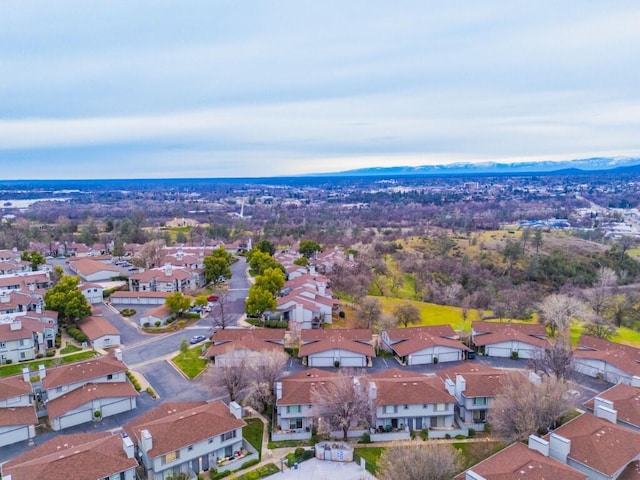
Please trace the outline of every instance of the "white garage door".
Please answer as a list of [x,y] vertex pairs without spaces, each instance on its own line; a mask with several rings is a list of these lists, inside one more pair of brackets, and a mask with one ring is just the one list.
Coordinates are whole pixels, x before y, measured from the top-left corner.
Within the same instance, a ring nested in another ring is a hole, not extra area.
[[334,361],[333,357],[310,356],[308,362],[310,367],[334,367]]
[[126,411],[131,409],[130,398],[125,398],[123,399],[108,399],[104,400],[101,408],[102,416],[105,417]]
[[364,357],[358,356],[356,357],[342,357],[340,360],[340,366],[343,367],[362,367],[366,366]]
[[0,447],[26,440],[28,440],[29,436],[29,431],[28,426],[17,426],[10,430],[0,432]]
[[439,354],[438,355],[438,361],[441,362],[448,362],[460,360],[460,352],[454,351],[452,352],[447,352]]
[[88,409],[65,415],[61,416],[59,420],[60,429],[68,428],[79,424],[92,421],[93,415],[91,409]]
[[430,354],[421,354],[419,355],[411,355],[410,361],[410,365],[416,365],[427,364],[432,363],[432,355]]
[[511,355],[511,350],[512,349],[495,347],[491,346],[487,346],[485,350],[487,356],[502,357],[510,357]]

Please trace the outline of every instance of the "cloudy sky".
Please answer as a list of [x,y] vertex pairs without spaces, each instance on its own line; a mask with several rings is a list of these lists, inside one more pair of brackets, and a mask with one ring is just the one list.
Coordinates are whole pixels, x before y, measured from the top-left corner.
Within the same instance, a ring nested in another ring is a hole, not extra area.
[[496,1],[364,0],[360,1],[128,0],[0,0],[0,164],[3,178],[76,178],[265,176],[335,171],[372,166],[443,164],[462,161],[556,160],[597,156],[640,156],[640,3],[631,1]]

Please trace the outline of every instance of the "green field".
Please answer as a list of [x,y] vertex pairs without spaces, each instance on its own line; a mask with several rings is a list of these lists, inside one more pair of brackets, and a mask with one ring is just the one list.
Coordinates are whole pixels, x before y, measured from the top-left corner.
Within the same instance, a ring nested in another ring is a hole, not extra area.
[[[208,359],[204,358],[201,358],[202,350],[203,345],[200,344],[188,349],[186,355],[181,353],[174,356],[171,360],[189,379],[193,379],[201,373],[203,372],[207,365]],[[207,349],[210,343],[205,343],[204,345]]]
[[28,362],[23,362],[7,365],[0,367],[0,377],[3,377],[20,374],[24,367],[28,367],[32,373],[36,374],[39,365],[43,365],[48,368],[54,365],[58,360],[62,364],[72,363],[94,357],[100,355],[93,350],[89,350],[78,353],[61,357],[58,359],[53,359],[51,358],[35,360]]

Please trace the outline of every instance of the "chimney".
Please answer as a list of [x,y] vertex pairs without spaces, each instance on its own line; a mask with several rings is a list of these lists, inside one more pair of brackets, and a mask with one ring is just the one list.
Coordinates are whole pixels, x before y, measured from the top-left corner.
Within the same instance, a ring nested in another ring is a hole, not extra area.
[[230,412],[235,418],[240,419],[242,418],[242,407],[236,402],[234,401],[229,404],[229,408]]
[[571,448],[571,440],[570,440],[555,433],[551,433],[549,441],[549,456],[567,465],[567,458]]
[[16,331],[21,330],[22,326],[22,325],[21,321],[13,321],[10,325],[10,331]]
[[304,322],[304,308],[302,304],[297,303],[295,306],[294,319],[295,321],[300,323]]
[[550,443],[543,439],[534,435],[530,435],[529,438],[528,445],[529,449],[536,451],[540,453],[546,457],[548,457],[550,452]]
[[42,312],[42,306],[41,304],[37,304],[35,309],[36,313],[41,314]]
[[44,364],[40,364],[38,367],[38,373],[41,380],[45,378],[46,376],[46,369]]
[[30,384],[30,372],[28,367],[23,367],[22,370],[23,377],[23,381]]
[[377,387],[375,383],[376,382],[369,382],[369,399],[371,400],[375,400],[377,397]]
[[134,458],[134,445],[130,437],[124,435],[123,440],[123,450],[125,451],[127,458],[132,459]]
[[122,349],[120,348],[116,348],[114,351],[115,357],[117,360],[122,361],[123,361]]
[[617,412],[614,408],[613,402],[599,397],[595,397],[594,402],[594,413],[596,417],[603,419],[615,424],[617,421]]
[[326,296],[326,285],[322,283],[319,283],[317,287],[318,292],[318,296],[319,295],[323,297]]
[[458,400],[462,398],[463,394],[466,390],[466,381],[462,375],[456,374],[455,391],[455,396]]
[[280,400],[282,397],[282,382],[276,382],[275,384],[276,400]]
[[634,387],[639,387],[640,389],[640,376],[633,376],[631,379],[631,386]]
[[152,435],[147,429],[141,431],[141,442],[140,446],[142,450],[144,453],[148,453],[153,447]]
[[170,277],[172,274],[172,266],[170,263],[166,263],[164,267],[164,272],[166,276]]
[[455,384],[450,378],[446,378],[445,381],[445,387],[447,391],[450,395],[455,396],[456,392]]

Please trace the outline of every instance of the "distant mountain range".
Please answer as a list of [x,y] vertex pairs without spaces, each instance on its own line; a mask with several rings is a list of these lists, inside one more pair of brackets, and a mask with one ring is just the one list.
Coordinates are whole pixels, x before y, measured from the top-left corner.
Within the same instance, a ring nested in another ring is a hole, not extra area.
[[546,173],[565,174],[574,174],[600,172],[615,173],[640,173],[640,158],[618,157],[600,157],[565,161],[551,161],[504,163],[491,162],[465,163],[457,163],[437,165],[380,167],[358,169],[339,172],[316,174],[312,176],[395,176],[418,175],[459,175],[502,174],[506,175],[517,174],[542,174]]

